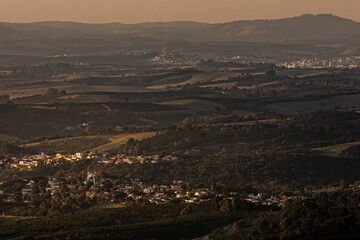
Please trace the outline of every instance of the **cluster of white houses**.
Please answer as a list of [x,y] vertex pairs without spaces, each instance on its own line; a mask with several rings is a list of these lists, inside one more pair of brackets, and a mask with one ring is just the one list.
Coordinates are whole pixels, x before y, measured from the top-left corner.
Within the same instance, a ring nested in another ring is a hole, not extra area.
[[0,195],[3,195],[3,201],[10,203],[26,203],[30,206],[34,206],[33,201],[39,198],[39,194],[50,194],[53,199],[61,202],[66,196],[70,196],[74,198],[85,192],[86,198],[95,199],[97,204],[107,204],[123,202],[124,204],[129,201],[144,200],[156,204],[165,204],[172,200],[177,199],[189,203],[194,203],[204,201],[209,197],[210,190],[206,188],[196,189],[189,191],[184,191],[183,186],[187,185],[182,181],[175,181],[170,185],[146,185],[138,179],[128,181],[101,177],[95,172],[88,172],[86,178],[83,182],[64,182],[64,179],[57,179],[53,177],[47,177],[46,182],[45,193],[39,193],[36,189],[37,183],[32,180],[23,180],[23,188],[18,192],[8,193],[4,191],[0,191]]
[[155,164],[161,161],[167,161],[176,160],[177,157],[170,155],[168,155],[161,157],[158,155],[154,155],[146,156],[142,155],[136,156],[127,156],[122,154],[110,155],[106,153],[104,154],[99,154],[91,152],[91,153],[62,154],[58,154],[51,156],[44,153],[37,155],[33,155],[18,157],[14,157],[10,160],[6,159],[0,160],[0,164],[12,168],[16,168],[22,171],[30,171],[39,166],[50,165],[56,165],[61,163],[65,161],[73,162],[83,160],[87,160],[91,159],[96,161],[100,164],[120,164],[124,163],[129,164],[133,164],[137,163],[144,164]]
[[[96,205],[107,204],[125,204],[130,201],[136,201],[140,200],[149,202],[157,205],[166,204],[173,201],[188,203],[198,203],[211,200],[215,196],[213,191],[207,188],[187,189],[187,184],[183,181],[178,181],[174,180],[170,185],[145,184],[138,179],[131,180],[127,181],[118,179],[100,177],[96,172],[88,172],[84,181],[77,182],[60,180],[53,177],[47,177],[46,182],[45,193],[33,192],[36,187],[36,183],[32,180],[24,180],[23,187],[20,192],[7,193],[4,191],[0,191],[0,195],[3,195],[3,201],[10,203],[26,203],[31,207],[35,207],[33,201],[39,199],[39,194],[50,194],[51,198],[61,203],[67,195],[75,198],[81,194],[85,193],[86,197],[90,199],[96,199]],[[251,203],[256,203],[269,206],[273,205],[279,207],[283,206],[286,200],[295,198],[297,197],[272,196],[264,198],[262,194],[243,196],[242,199]],[[231,199],[235,197],[238,193],[232,192],[216,194],[217,197]],[[0,190],[2,184],[0,182]]]

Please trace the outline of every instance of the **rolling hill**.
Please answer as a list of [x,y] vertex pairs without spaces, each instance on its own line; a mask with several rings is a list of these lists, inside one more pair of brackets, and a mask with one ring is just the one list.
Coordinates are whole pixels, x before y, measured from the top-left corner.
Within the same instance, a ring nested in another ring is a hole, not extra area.
[[75,54],[104,54],[115,53],[123,50],[140,49],[154,50],[164,42],[176,44],[192,44],[204,42],[222,43],[227,42],[253,42],[290,43],[306,43],[310,44],[321,43],[333,44],[338,43],[357,44],[357,40],[360,35],[360,23],[332,15],[325,14],[315,15],[306,14],[297,17],[274,20],[261,20],[241,21],[213,24],[185,21],[181,22],[153,22],[137,24],[123,24],[119,23],[99,24],[90,24],[70,22],[48,22],[26,23],[0,23],[0,40],[2,44],[0,48],[0,54],[31,54],[35,55],[60,53]]

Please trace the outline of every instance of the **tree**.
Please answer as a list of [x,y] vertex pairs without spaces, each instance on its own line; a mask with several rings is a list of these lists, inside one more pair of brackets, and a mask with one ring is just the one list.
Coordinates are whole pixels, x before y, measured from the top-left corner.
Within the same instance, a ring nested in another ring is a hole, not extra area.
[[266,71],[265,75],[267,79],[272,79],[276,77],[276,71],[273,69],[269,69],[271,70]]
[[187,205],[180,213],[180,215],[184,215],[193,213],[193,209],[192,205]]
[[93,127],[89,125],[85,128],[84,132],[85,130],[85,133],[90,134],[92,134],[94,131]]
[[234,210],[232,206],[231,201],[228,199],[224,199],[222,200],[221,200],[219,204],[220,206],[220,211],[223,212],[233,212]]
[[260,222],[259,223],[257,227],[257,229],[261,234],[261,232],[265,232],[269,230],[269,223],[265,220],[264,220]]
[[16,193],[14,196],[15,201],[18,202],[22,202],[23,198],[21,193],[19,192],[20,193]]
[[130,138],[129,140],[128,138],[127,145],[130,146],[134,146],[136,144],[136,140],[134,138]]

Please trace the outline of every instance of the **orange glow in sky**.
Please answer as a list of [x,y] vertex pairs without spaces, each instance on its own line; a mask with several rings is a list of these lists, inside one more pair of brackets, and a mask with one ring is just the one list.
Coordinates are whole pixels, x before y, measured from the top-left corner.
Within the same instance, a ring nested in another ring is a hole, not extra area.
[[93,22],[114,22],[133,23],[153,21],[169,21],[188,20],[204,22],[224,22],[236,20],[257,19],[272,19],[296,16],[306,13],[329,13],[343,17],[352,19],[360,22],[360,0],[0,0],[0,21],[11,22],[27,22],[55,20],[64,21]]

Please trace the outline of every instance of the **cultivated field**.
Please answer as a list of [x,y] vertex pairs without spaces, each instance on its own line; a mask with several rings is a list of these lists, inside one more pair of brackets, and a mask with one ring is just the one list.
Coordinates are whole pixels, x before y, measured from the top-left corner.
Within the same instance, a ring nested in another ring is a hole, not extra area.
[[181,99],[177,100],[167,101],[159,104],[171,106],[176,106],[180,107],[197,111],[215,111],[218,109],[224,110],[225,108],[226,107],[222,105],[217,103],[205,100],[195,99]]
[[226,80],[230,77],[235,77],[239,75],[238,73],[224,72],[206,72],[208,73],[203,73],[195,74],[189,79],[185,81],[177,83],[170,84],[166,84],[153,86],[149,86],[148,89],[164,89],[168,87],[175,87],[184,85],[189,84],[199,83],[203,82],[216,81]]
[[350,107],[360,105],[360,94],[356,94],[352,95],[343,95],[328,97],[318,100],[300,101],[296,101],[276,103],[265,105],[262,108],[265,110],[275,111],[280,113],[289,115],[294,114],[300,112],[308,112],[333,109],[338,106],[346,107]]

